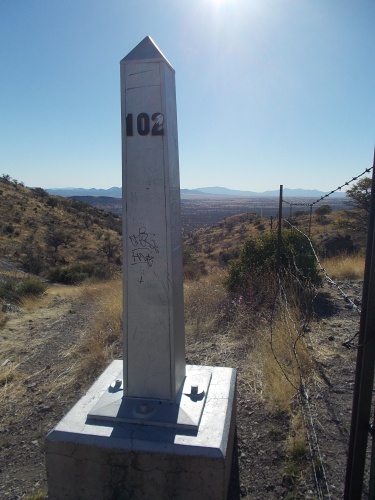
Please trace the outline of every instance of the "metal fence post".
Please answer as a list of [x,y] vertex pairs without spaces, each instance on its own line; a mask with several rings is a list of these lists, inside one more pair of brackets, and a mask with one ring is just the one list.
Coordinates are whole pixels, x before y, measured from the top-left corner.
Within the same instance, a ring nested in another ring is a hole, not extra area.
[[282,233],[282,212],[283,190],[283,185],[280,185],[279,203],[278,222],[278,234],[277,247],[277,251],[276,262],[277,272],[279,272],[280,266],[281,253]]
[[[367,442],[368,438],[374,375],[375,349],[375,244],[374,240],[375,232],[375,177],[373,172],[367,245],[360,325],[353,401],[351,426],[344,496],[344,500],[359,500],[362,494]],[[374,498],[374,492],[370,493],[370,498]],[[375,149],[374,156],[373,171],[375,166]]]

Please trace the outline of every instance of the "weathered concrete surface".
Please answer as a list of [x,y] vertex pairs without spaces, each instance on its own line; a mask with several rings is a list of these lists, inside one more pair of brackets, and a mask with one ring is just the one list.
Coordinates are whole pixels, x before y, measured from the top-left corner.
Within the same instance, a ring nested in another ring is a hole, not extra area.
[[114,379],[121,368],[121,361],[114,361],[85,395],[46,438],[46,453],[48,496],[49,500],[66,499],[178,499],[226,499],[231,467],[235,422],[235,397],[236,373],[234,369],[226,368],[187,366],[187,374],[191,370],[212,370],[212,377],[204,410],[198,432],[179,434],[174,429],[153,426],[111,422],[93,425],[87,421],[87,415]]

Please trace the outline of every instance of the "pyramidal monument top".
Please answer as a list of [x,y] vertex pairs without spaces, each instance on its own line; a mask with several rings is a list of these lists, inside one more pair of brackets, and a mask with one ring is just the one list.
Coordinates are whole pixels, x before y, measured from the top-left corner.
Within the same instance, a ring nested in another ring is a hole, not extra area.
[[140,43],[123,58],[121,62],[129,61],[144,60],[153,60],[158,61],[163,60],[173,69],[170,63],[155,43],[150,36],[146,36]]

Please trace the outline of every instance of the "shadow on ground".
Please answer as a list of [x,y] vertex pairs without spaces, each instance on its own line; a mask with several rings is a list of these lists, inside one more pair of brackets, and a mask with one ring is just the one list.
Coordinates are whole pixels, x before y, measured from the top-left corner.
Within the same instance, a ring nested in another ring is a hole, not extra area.
[[337,305],[328,292],[319,292],[314,301],[314,311],[315,315],[319,318],[329,318],[337,314],[340,308]]

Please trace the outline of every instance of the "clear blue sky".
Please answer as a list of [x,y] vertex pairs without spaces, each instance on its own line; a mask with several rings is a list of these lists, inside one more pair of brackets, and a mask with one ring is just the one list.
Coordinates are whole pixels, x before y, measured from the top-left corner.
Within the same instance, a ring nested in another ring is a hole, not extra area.
[[121,185],[121,166],[119,61],[147,35],[151,36],[176,70],[181,187],[223,186],[234,189],[261,191],[280,187],[331,190],[371,165],[375,136],[375,0],[0,0],[0,174],[5,173],[29,186],[107,188]]

